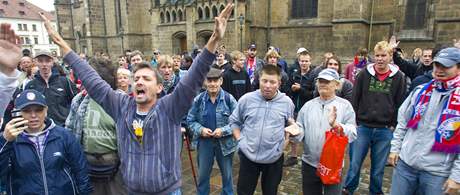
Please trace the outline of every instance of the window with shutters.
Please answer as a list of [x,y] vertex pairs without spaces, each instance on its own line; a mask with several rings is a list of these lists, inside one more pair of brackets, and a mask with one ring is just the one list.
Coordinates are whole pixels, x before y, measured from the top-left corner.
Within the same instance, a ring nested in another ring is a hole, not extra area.
[[293,19],[308,18],[316,18],[318,14],[318,0],[292,0],[291,9],[291,16]]
[[425,0],[407,0],[405,16],[404,28],[407,29],[422,29],[425,27],[426,21],[427,5],[427,1]]

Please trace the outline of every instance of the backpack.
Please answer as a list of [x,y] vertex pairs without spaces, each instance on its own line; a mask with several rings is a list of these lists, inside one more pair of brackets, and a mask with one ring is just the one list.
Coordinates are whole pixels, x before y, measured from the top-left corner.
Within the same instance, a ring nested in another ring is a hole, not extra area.
[[[228,92],[224,91],[224,101],[226,106],[229,107],[230,107],[230,94]],[[203,100],[205,92],[204,92],[200,94],[198,100],[199,101],[195,101],[193,106],[195,107],[200,105],[198,104],[201,103]],[[221,90],[223,90],[222,88]]]

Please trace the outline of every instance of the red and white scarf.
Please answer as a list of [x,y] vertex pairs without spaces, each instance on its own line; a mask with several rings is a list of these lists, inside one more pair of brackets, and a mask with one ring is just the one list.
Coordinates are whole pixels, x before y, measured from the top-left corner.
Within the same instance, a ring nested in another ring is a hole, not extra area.
[[451,91],[447,102],[443,106],[436,130],[435,137],[435,142],[432,148],[432,151],[457,154],[460,153],[460,75],[454,78],[446,81],[433,80],[426,84],[418,94],[411,119],[407,122],[407,127],[416,130],[418,126],[419,122],[426,111],[432,94],[434,89],[441,92]]

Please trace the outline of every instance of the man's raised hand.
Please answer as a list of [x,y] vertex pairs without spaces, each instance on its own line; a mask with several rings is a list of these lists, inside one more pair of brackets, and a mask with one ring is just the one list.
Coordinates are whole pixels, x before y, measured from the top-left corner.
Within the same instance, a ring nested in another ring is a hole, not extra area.
[[11,28],[11,24],[2,23],[0,26],[0,71],[9,76],[11,76],[14,72],[22,56],[21,48],[19,45],[20,43],[19,38]]
[[231,15],[234,5],[232,0],[230,0],[227,5],[217,17],[215,17],[215,21],[214,30],[213,34],[207,44],[206,47],[209,51],[213,53],[216,51],[217,47],[219,41],[222,40],[225,34],[227,25],[227,22]]
[[397,39],[395,35],[391,36],[391,37],[388,44],[389,44],[389,46],[393,49],[397,48],[400,42],[401,41],[397,41]]
[[41,17],[45,24],[45,27],[47,31],[49,36],[53,41],[56,44],[60,47],[64,55],[68,53],[72,50],[65,40],[60,36],[58,32],[55,31],[52,27],[50,20],[41,12],[39,12],[40,17]]

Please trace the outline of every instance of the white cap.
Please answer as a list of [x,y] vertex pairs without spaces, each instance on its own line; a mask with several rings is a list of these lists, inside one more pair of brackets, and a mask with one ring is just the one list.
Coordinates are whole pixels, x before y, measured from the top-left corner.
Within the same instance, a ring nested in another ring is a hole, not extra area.
[[303,52],[308,52],[308,50],[306,48],[302,47],[297,50],[297,54],[299,54]]

